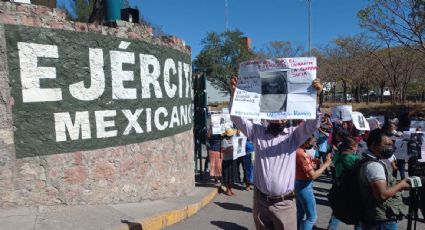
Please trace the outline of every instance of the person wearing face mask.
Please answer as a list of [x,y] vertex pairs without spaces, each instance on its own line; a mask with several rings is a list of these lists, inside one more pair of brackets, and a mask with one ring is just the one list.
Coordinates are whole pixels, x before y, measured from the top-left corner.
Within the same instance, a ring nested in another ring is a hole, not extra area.
[[312,149],[316,143],[316,139],[313,137],[311,137],[296,150],[296,162],[295,191],[296,197],[297,217],[298,229],[305,230],[309,230],[313,229],[314,224],[317,220],[317,216],[316,205],[313,188],[313,180],[319,177],[326,169],[332,163],[331,155],[327,154],[325,162],[321,166],[318,170],[313,170],[313,163],[311,157],[307,154],[307,150]]
[[406,179],[404,179],[397,183],[391,172],[382,161],[390,157],[394,153],[393,142],[382,129],[376,129],[370,132],[367,142],[368,149],[365,156],[371,160],[361,166],[359,177],[360,192],[362,200],[365,205],[364,216],[362,222],[362,229],[366,230],[373,229],[398,229],[397,221],[407,213],[407,208],[402,201],[401,191],[410,187]]
[[[270,120],[267,127],[257,124],[246,118],[235,116],[231,116],[232,123],[253,142],[256,151],[254,165],[254,186],[253,215],[256,229],[296,229],[297,225],[294,189],[295,175],[295,171],[296,149],[306,141],[320,125],[320,114],[318,110],[316,120],[308,120],[295,127],[290,127],[287,120]],[[231,109],[233,98],[237,83],[237,77],[232,77],[230,82],[231,96],[229,107]],[[312,86],[317,90],[317,96],[322,91],[323,87],[318,78],[312,82]]]
[[[350,137],[346,137],[339,146],[338,151],[334,155],[332,160],[335,167],[335,173],[336,181],[338,181],[344,173],[344,172],[349,170],[353,168],[359,160],[359,157],[357,153],[358,145],[354,139]],[[337,230],[338,226],[341,221],[339,220],[332,214],[329,223],[328,230]],[[354,226],[354,229],[358,230],[362,229],[360,223]]]

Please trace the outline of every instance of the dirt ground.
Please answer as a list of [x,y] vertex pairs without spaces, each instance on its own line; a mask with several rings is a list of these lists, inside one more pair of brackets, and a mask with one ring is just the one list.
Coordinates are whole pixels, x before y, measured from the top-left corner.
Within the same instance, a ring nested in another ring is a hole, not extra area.
[[[374,115],[378,115],[397,116],[401,113],[406,112],[404,111],[409,111],[410,117],[421,118],[425,119],[425,103],[407,103],[404,105],[392,105],[389,103],[382,103],[384,104],[376,103],[368,103],[370,104],[362,103],[352,103],[353,111],[357,111],[362,113],[366,117]],[[344,105],[341,103],[326,103],[322,106],[322,110],[326,112],[330,112],[332,107],[339,105]]]
[[[381,104],[376,102],[373,102],[368,104],[364,103],[352,103],[353,111],[357,111],[362,113],[365,117],[381,115],[394,116],[399,116],[399,113],[402,113],[409,110],[410,118],[420,118],[425,119],[425,103],[416,103],[408,102],[404,105],[392,105],[389,103],[385,103]],[[224,108],[227,108],[227,102],[223,102],[225,103],[213,104],[209,106],[209,111],[220,111]],[[322,107],[322,112],[331,112],[331,108],[338,105],[343,105],[343,103],[324,103]]]

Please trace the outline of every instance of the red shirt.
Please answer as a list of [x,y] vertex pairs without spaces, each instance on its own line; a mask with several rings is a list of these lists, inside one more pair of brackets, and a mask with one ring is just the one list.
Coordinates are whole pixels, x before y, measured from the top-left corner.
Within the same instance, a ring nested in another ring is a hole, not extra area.
[[303,148],[298,148],[296,151],[296,174],[295,178],[298,180],[312,180],[308,173],[311,170],[313,170],[313,162],[311,158],[306,152]]

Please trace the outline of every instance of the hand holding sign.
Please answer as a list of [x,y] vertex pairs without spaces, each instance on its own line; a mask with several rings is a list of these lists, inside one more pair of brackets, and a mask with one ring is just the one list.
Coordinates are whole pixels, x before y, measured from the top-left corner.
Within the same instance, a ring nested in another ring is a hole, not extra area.
[[319,80],[312,81],[316,78],[316,58],[312,57],[304,57],[300,58],[279,58],[271,60],[259,60],[243,62],[240,66],[238,78],[234,77],[230,80],[230,89],[233,101],[231,115],[257,119],[279,120],[282,119],[316,119],[316,94],[320,94],[323,88]]

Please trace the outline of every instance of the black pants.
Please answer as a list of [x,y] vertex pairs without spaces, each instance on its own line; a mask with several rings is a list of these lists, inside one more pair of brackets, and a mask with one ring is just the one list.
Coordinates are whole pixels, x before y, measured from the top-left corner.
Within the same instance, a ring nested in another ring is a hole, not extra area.
[[241,166],[242,164],[243,174],[243,180],[241,180],[245,183],[247,183],[248,182],[247,177],[247,173],[246,166],[243,160],[243,156],[236,159],[236,161],[237,180],[237,181],[234,182],[241,182],[240,164]]
[[419,208],[421,211],[423,216],[425,217],[425,188],[423,187],[419,189]]

